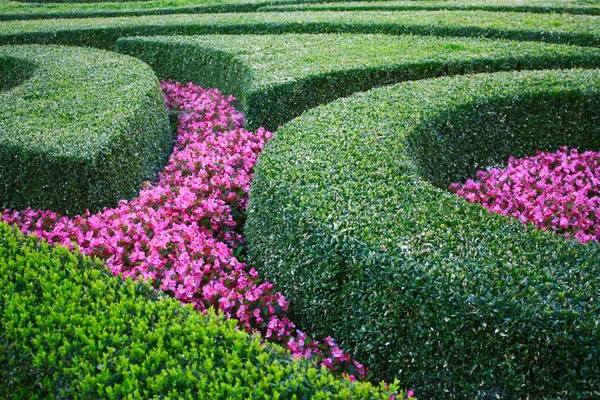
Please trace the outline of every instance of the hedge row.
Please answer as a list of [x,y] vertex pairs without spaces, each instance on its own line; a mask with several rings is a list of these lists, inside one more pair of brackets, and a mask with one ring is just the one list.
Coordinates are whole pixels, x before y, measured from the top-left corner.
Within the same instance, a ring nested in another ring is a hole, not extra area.
[[6,87],[0,94],[0,207],[22,209],[28,207],[48,209],[70,215],[117,204],[119,200],[131,198],[137,194],[141,182],[154,179],[157,172],[164,166],[172,149],[173,139],[161,90],[155,75],[147,65],[133,58],[103,51],[55,46],[33,46],[0,46],[0,69],[3,73],[2,85]]
[[34,3],[0,2],[0,20],[16,20],[62,18],[82,18],[155,15],[268,11],[335,10],[393,10],[397,11],[412,10],[474,10],[520,12],[585,14],[594,15],[600,14],[600,7],[596,4],[590,4],[575,0],[544,0],[530,1],[526,4],[519,0],[472,0],[467,4],[458,0],[444,0],[422,1],[417,0],[401,1],[366,1],[338,0],[318,1],[304,0],[258,0],[204,1],[200,4],[194,0],[159,0],[112,2],[99,4],[82,2],[60,4],[53,0],[51,4],[40,4],[39,0]]
[[257,162],[245,231],[248,244],[249,264],[287,296],[295,324],[315,335],[331,334],[346,349],[369,366],[376,378],[398,378],[425,398],[594,398],[600,396],[600,246],[587,245],[523,225],[516,220],[493,214],[447,192],[448,184],[473,176],[476,170],[505,163],[509,156],[519,157],[563,146],[600,150],[600,71],[561,70],[472,75],[405,83],[361,93],[312,110],[281,128],[268,144]]
[[173,15],[167,19],[163,16],[73,19],[67,20],[8,21],[0,25],[0,44],[68,44],[113,49],[118,39],[124,36],[216,34],[251,34],[310,33],[370,33],[481,37],[539,41],[587,46],[600,46],[600,16],[579,16],[563,14],[543,14],[455,11],[383,12],[315,12],[185,15]]
[[61,247],[53,247],[32,237],[24,237],[2,222],[0,228],[0,371],[0,396],[5,399],[69,398],[142,399],[195,399],[202,398],[309,399],[388,398],[387,389],[373,387],[370,383],[353,383],[335,378],[325,367],[317,371],[307,360],[294,358],[276,345],[264,347],[258,338],[235,328],[235,321],[217,317],[211,310],[204,316],[189,306],[182,307],[177,300],[156,293],[148,285],[111,276],[109,270],[98,262]]
[[600,49],[529,42],[497,41],[477,39],[404,36],[336,34],[307,35],[284,35],[182,36],[142,37],[119,39],[116,51],[136,57],[149,64],[161,79],[168,78],[183,82],[194,82],[204,87],[217,87],[225,93],[232,93],[238,100],[238,106],[245,114],[246,124],[251,130],[263,126],[271,130],[299,115],[306,110],[356,92],[391,83],[449,75],[503,70],[583,67],[600,68]]
[[443,10],[454,10],[516,12],[543,13],[558,13],[600,15],[600,4],[596,2],[585,2],[574,0],[561,1],[551,0],[536,0],[524,2],[520,0],[473,0],[466,2],[462,0],[403,0],[399,1],[395,1],[337,2],[290,4],[265,6],[258,8],[258,12],[277,11],[372,11],[378,10],[389,11],[415,11],[426,10],[430,11]]

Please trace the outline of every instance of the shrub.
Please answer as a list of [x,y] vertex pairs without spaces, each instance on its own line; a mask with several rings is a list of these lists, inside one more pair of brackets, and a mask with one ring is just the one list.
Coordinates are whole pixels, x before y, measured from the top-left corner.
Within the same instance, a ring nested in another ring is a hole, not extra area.
[[367,384],[335,379],[326,368],[318,370],[309,366],[307,360],[295,359],[275,345],[264,348],[259,339],[235,328],[235,322],[218,317],[211,311],[202,316],[189,306],[183,308],[177,301],[158,294],[146,285],[110,276],[110,272],[96,261],[62,247],[53,247],[32,237],[24,237],[4,223],[0,223],[0,379],[0,396],[7,399],[128,398],[144,399],[173,398],[181,399],[210,398],[337,398],[387,398],[390,391]]
[[137,57],[149,64],[160,78],[170,78],[184,82],[194,82],[204,87],[216,87],[224,92],[233,94],[238,100],[237,106],[244,112],[248,129],[263,127],[273,130],[310,108],[377,86],[403,81],[430,78],[435,76],[517,69],[567,68],[577,66],[600,67],[600,51],[596,49],[526,42],[496,41],[481,39],[446,38],[406,36],[334,34],[312,35],[291,35],[173,36],[125,38],[117,41],[117,51]]
[[133,58],[103,51],[53,46],[8,46],[0,48],[0,70],[9,72],[6,79],[12,87],[0,92],[0,101],[3,105],[0,114],[0,206],[7,208],[48,208],[71,215],[84,212],[87,208],[94,211],[135,195],[142,181],[152,179],[167,160],[173,144],[164,102],[156,76],[145,64]]
[[395,35],[405,34],[496,38],[570,44],[584,46],[600,46],[600,27],[597,16],[558,14],[542,14],[456,11],[382,12],[299,12],[232,14],[186,15],[129,17],[111,18],[93,18],[61,20],[7,21],[0,26],[0,44],[66,44],[95,47],[112,50],[119,38],[127,36],[224,34],[334,33],[390,34]]
[[405,83],[356,95],[310,111],[280,129],[259,158],[251,191],[246,233],[249,263],[287,297],[295,324],[315,335],[332,334],[343,348],[368,365],[376,378],[398,378],[427,398],[458,397],[506,398],[595,397],[600,389],[600,344],[598,246],[584,245],[488,212],[438,188],[468,178],[477,170],[502,163],[511,155],[518,157],[563,146],[600,150],[600,72],[575,70],[485,74]]

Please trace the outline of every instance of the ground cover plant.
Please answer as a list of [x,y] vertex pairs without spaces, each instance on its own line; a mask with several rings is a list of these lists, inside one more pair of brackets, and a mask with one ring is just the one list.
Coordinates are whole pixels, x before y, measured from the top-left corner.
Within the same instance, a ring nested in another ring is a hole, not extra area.
[[[401,378],[403,387],[417,387],[422,398],[515,398],[598,397],[598,344],[596,247],[542,232],[463,201],[446,191],[451,182],[462,182],[484,167],[500,165],[510,157],[532,156],[536,150],[556,151],[558,145],[584,150],[597,149],[597,72],[565,71],[507,75],[483,75],[414,83],[414,94],[398,94],[391,88],[349,98],[307,113],[278,132],[257,165],[257,187],[252,189],[247,225],[241,192],[215,195],[214,218],[194,219],[209,209],[197,206],[190,192],[173,190],[157,199],[148,193],[174,183],[170,178],[145,186],[141,198],[119,204],[110,221],[111,210],[65,219],[48,212],[5,213],[6,218],[57,242],[105,241],[122,259],[111,267],[128,275],[160,277],[153,284],[202,308],[213,306],[230,315],[237,314],[243,304],[242,293],[262,293],[271,305],[238,326],[277,339],[293,324],[316,338],[333,336],[338,348],[327,339],[313,350],[324,353],[317,363],[342,359],[335,369],[349,372],[348,354],[368,366],[375,380]],[[597,1],[529,1],[529,13],[517,12],[522,5],[506,0],[471,2],[447,1],[441,11],[431,11],[435,3],[415,1],[411,6],[431,8],[411,11],[325,11],[222,13],[212,6],[149,2],[78,5],[34,5],[0,4],[0,19],[13,19],[17,14],[4,11],[39,7],[43,20],[3,22],[0,26],[0,43],[56,43],[116,50],[116,43],[134,43],[123,37],[156,35],[324,33],[415,34],[424,50],[431,39],[435,76],[522,68],[595,67],[596,51],[572,46],[599,46]],[[240,77],[252,76],[246,67],[268,60],[263,77],[293,65],[297,77],[304,76],[300,66],[338,80],[340,71],[327,75],[324,64],[294,58],[299,42],[276,44],[288,49],[290,60],[246,57],[245,63],[229,63],[233,54],[261,40],[253,38],[220,41],[219,61],[205,66],[214,78],[222,67],[239,66],[244,73],[216,82],[219,89],[241,86]],[[332,381],[327,371],[316,381],[299,376],[290,387],[280,369],[267,367],[265,396],[275,396],[277,386],[286,387],[280,396],[352,397],[348,390],[374,398],[387,390]],[[482,71],[468,71],[477,57],[464,53],[464,69],[455,69],[445,56],[464,50],[453,48],[451,37],[494,38],[562,43],[573,47],[546,47],[539,53],[531,43],[514,44],[514,57],[502,66],[491,61],[506,42],[486,46]],[[190,58],[191,47],[178,45],[174,39],[169,59],[152,67],[165,79],[191,71],[190,65],[202,60],[200,51]],[[144,200],[157,207],[143,218],[168,232],[165,252],[138,248],[131,242],[157,243],[141,221],[127,220]],[[1,63],[0,91],[9,93],[31,77],[28,63],[4,57]],[[217,369],[213,380],[221,397],[247,397],[248,389],[232,390],[231,372]],[[50,20],[46,18],[127,13],[178,13],[218,12],[212,15],[188,15]],[[190,295],[195,282],[182,276],[187,273],[221,283],[206,293]],[[323,35],[314,41],[332,51],[330,66],[345,58]],[[143,267],[145,254],[153,253],[157,262],[168,259],[162,272]],[[87,231],[88,238],[77,233],[89,222],[112,226],[104,232]],[[303,335],[286,338],[296,355],[301,352]],[[227,276],[246,279],[241,290],[219,279]],[[207,142],[222,150],[225,138],[251,139],[222,132],[223,138]],[[138,368],[139,354],[128,352],[120,360]],[[239,157],[240,164],[220,163],[226,173],[246,168]],[[194,237],[181,221],[195,221],[201,235]],[[51,373],[31,370],[49,389]],[[244,265],[242,233],[248,233],[248,265]],[[14,346],[28,346],[27,330],[22,330]],[[413,119],[402,119],[408,103],[415,105]],[[373,87],[389,83],[384,74],[372,78]],[[233,11],[241,11],[248,3],[223,3]],[[177,228],[166,228],[164,204]],[[204,260],[185,267],[185,254]],[[275,149],[282,149],[281,166],[274,167]],[[240,183],[241,175],[234,174],[224,185]],[[90,246],[106,260],[110,258],[103,248]],[[175,179],[178,183],[193,179],[185,172]],[[422,69],[407,79],[428,78]],[[396,47],[403,39],[381,38]],[[276,99],[269,99],[264,108],[280,106]],[[207,354],[222,354],[220,349],[200,349]],[[373,62],[383,71],[388,64],[379,59]],[[57,361],[47,350],[39,358]],[[84,307],[81,319],[95,313]],[[57,252],[52,265],[64,263]],[[278,39],[264,36],[264,42],[274,44]],[[166,379],[167,384],[181,384],[179,379]],[[119,388],[133,393],[129,382]],[[386,157],[397,149],[401,158]],[[364,42],[387,52],[381,44]],[[315,151],[311,140],[324,146]],[[206,154],[198,165],[213,159]],[[157,397],[167,392],[158,385]],[[457,5],[471,10],[452,11]],[[79,360],[69,354],[63,361]],[[180,112],[188,122],[195,118]]]
[[75,215],[89,209],[94,211],[135,196],[141,182],[155,178],[157,172],[165,165],[173,145],[173,139],[159,84],[153,72],[147,65],[133,58],[98,50],[49,46],[0,46],[0,62],[8,73],[6,83],[12,86],[0,92],[0,101],[3,105],[0,111],[0,206],[22,209],[28,207],[49,208],[58,212]]
[[193,81],[204,87],[218,87],[237,98],[236,107],[244,112],[247,127],[252,130],[261,127],[273,130],[309,109],[345,96],[374,87],[403,81],[429,78],[438,76],[502,70],[586,67],[600,67],[600,51],[595,48],[588,48],[540,43],[460,38],[445,38],[410,36],[339,34],[287,34],[283,35],[227,35],[171,36],[126,38],[118,40],[116,51],[139,58],[149,64],[160,78],[172,78],[182,82]]

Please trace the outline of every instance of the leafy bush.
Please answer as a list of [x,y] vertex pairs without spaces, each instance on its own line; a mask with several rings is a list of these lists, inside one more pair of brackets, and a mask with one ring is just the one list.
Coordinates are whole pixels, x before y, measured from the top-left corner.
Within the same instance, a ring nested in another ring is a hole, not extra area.
[[331,33],[406,34],[497,38],[538,41],[600,47],[600,27],[597,16],[558,14],[543,14],[477,11],[438,11],[382,12],[271,12],[267,13],[190,15],[155,16],[58,20],[6,21],[0,27],[0,44],[66,44],[95,47],[112,50],[119,38],[127,36],[221,34]]
[[95,261],[61,247],[53,247],[32,237],[24,237],[4,223],[0,223],[0,379],[0,396],[5,399],[130,398],[142,399],[157,398],[195,399],[200,398],[289,398],[308,399],[387,398],[390,392],[366,383],[357,383],[336,379],[324,368],[317,370],[309,366],[307,361],[294,358],[275,345],[264,348],[259,339],[235,328],[235,322],[218,317],[210,310],[205,316],[193,310],[190,306],[182,307],[177,301],[158,294],[145,284],[121,280]]
[[145,64],[133,58],[103,51],[53,46],[7,46],[0,48],[0,70],[9,72],[7,80],[11,87],[0,92],[0,170],[0,205],[5,208],[48,208],[71,215],[84,212],[88,208],[94,211],[135,195],[142,181],[155,178],[157,172],[166,162],[173,145],[173,140],[160,87],[155,75]]
[[137,57],[149,64],[160,78],[169,78],[183,82],[194,82],[204,87],[216,87],[224,92],[233,94],[238,100],[237,106],[244,112],[247,126],[251,129],[262,127],[273,130],[310,108],[377,86],[403,81],[430,78],[435,76],[517,69],[571,68],[575,66],[600,67],[600,51],[592,48],[535,43],[478,39],[346,34],[288,35],[230,35],[137,37],[120,39],[117,43],[117,51]]
[[377,378],[398,378],[427,398],[461,397],[502,398],[593,398],[600,392],[600,297],[599,246],[581,244],[489,212],[430,184],[445,188],[452,182],[464,180],[479,169],[504,163],[510,154],[518,158],[539,150],[548,151],[563,146],[600,150],[600,72],[575,70],[485,74],[405,83],[356,95],[307,112],[278,131],[259,158],[251,191],[246,233],[249,263],[287,297],[295,324],[315,335],[332,334],[342,347],[367,364]]

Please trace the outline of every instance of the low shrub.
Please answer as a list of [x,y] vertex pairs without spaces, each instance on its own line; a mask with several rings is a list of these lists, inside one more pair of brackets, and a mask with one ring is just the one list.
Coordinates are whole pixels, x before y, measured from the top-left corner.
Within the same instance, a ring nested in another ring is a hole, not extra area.
[[35,46],[6,46],[0,48],[0,70],[7,70],[11,88],[0,92],[0,170],[0,207],[21,209],[28,207],[47,208],[71,215],[114,205],[120,200],[134,197],[142,181],[154,179],[167,160],[173,144],[173,138],[159,84],[154,74],[147,65],[133,58],[103,51],[68,47]]
[[599,256],[600,248],[539,230],[471,204],[447,192],[448,184],[466,179],[480,169],[501,164],[511,155],[518,157],[567,146],[588,150],[600,150],[600,72],[575,70],[483,74],[405,83],[358,94],[309,111],[280,129],[266,147],[256,165],[245,232],[248,244],[248,263],[287,297],[295,324],[314,335],[331,334],[343,348],[368,365],[376,378],[398,378],[426,398],[458,397],[463,398],[595,398],[600,392]]
[[204,87],[215,87],[238,98],[237,106],[244,112],[248,129],[263,127],[273,130],[310,108],[377,86],[409,80],[415,80],[439,76],[503,70],[584,67],[600,67],[600,51],[596,49],[528,42],[498,41],[479,39],[373,35],[334,34],[308,35],[287,34],[283,35],[228,35],[139,37],[119,39],[116,51],[139,58],[149,64],[160,78],[171,78],[179,81],[194,82]]
[[7,399],[69,398],[142,399],[174,398],[181,399],[214,398],[286,398],[309,399],[388,398],[392,392],[381,387],[335,379],[327,369],[310,367],[307,360],[293,358],[277,345],[263,346],[258,338],[236,329],[234,321],[226,320],[210,311],[202,316],[189,306],[183,307],[176,300],[158,294],[147,285],[113,277],[99,262],[62,247],[53,247],[32,237],[24,237],[4,223],[0,223],[0,368],[0,397]]
[[600,46],[600,27],[597,16],[558,14],[548,14],[472,11],[430,11],[382,12],[284,12],[190,15],[155,16],[22,21],[6,21],[0,27],[0,44],[68,44],[78,46],[87,46],[112,50],[119,38],[129,36],[223,34],[333,33],[389,34],[394,35],[406,34],[497,38],[520,40],[538,41],[596,47]]

